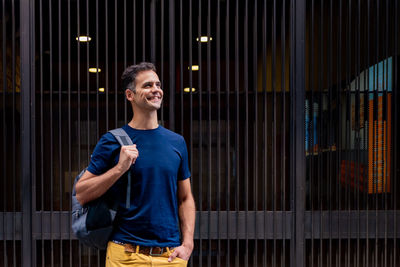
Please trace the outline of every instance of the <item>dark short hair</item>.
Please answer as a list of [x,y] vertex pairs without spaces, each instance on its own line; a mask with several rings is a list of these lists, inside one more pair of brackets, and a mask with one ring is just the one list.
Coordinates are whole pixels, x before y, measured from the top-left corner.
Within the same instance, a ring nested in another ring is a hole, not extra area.
[[135,92],[135,85],[136,87],[135,80],[139,72],[151,70],[155,72],[156,72],[156,69],[154,64],[153,63],[145,62],[141,62],[141,63],[127,67],[124,71],[121,77],[123,90],[130,89]]

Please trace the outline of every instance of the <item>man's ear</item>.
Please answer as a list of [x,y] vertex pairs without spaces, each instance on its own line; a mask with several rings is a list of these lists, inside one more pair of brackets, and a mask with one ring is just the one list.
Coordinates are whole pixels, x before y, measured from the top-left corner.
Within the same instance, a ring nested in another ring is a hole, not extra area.
[[132,90],[128,89],[126,89],[125,92],[126,99],[131,102],[132,101],[133,101],[134,92]]

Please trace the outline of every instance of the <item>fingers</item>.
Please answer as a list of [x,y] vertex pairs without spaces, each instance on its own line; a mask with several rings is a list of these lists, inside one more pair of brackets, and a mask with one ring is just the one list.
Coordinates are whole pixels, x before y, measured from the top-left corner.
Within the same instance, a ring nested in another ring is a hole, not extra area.
[[123,146],[121,147],[121,151],[132,151],[137,150],[136,144],[132,144],[134,145],[129,145]]
[[182,246],[175,248],[173,252],[171,254],[168,259],[169,262],[173,261],[176,257],[180,257],[179,258],[187,261],[188,260],[189,260],[191,252],[187,250],[188,249],[183,246]]
[[123,171],[127,171],[131,166],[131,165],[135,163],[139,155],[139,151],[137,149],[135,144],[127,146],[122,146],[121,149],[120,153],[119,164],[121,167]]
[[137,150],[136,145],[131,145],[129,146],[125,146],[121,147],[121,154],[125,155],[126,156],[133,161],[131,162],[134,163],[134,162],[139,155],[139,151]]
[[178,251],[176,250],[174,250],[172,254],[169,256],[168,261],[169,262],[173,261],[177,256],[178,255]]

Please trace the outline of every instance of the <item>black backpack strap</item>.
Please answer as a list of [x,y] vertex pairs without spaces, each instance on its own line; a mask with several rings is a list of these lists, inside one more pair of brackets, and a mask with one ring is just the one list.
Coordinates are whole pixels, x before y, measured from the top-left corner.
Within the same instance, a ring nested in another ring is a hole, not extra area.
[[[114,136],[117,140],[121,146],[132,145],[133,145],[133,143],[131,139],[125,131],[121,128],[117,128],[117,129],[110,130],[109,132],[114,135]],[[129,169],[127,173],[128,177],[127,191],[126,198],[126,208],[129,209],[130,207],[130,203],[131,183],[131,173]]]

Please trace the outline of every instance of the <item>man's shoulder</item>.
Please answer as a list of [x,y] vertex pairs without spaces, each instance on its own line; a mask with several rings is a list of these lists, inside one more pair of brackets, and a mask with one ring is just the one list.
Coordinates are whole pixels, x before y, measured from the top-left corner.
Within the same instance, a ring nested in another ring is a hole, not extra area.
[[109,150],[113,150],[119,147],[119,144],[117,140],[113,134],[109,132],[107,132],[101,136],[96,145],[95,151],[96,150],[98,150],[103,151],[104,149]]
[[100,142],[111,145],[118,144],[118,142],[114,135],[110,132],[106,132],[106,133],[102,135],[99,141]]
[[184,139],[183,136],[173,131],[163,127],[164,126],[160,126],[160,132],[165,136],[169,138],[173,141],[177,141],[181,142],[185,140]]
[[95,148],[91,156],[90,164],[89,165],[88,170],[95,175],[99,175],[103,173],[109,169],[113,164],[115,157],[119,150],[120,146],[118,142],[114,136],[110,132],[106,132],[108,133],[103,134],[97,143]]

